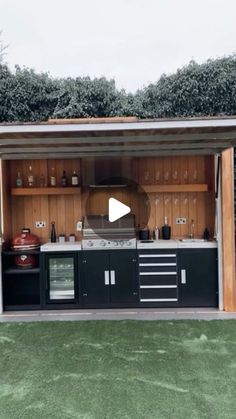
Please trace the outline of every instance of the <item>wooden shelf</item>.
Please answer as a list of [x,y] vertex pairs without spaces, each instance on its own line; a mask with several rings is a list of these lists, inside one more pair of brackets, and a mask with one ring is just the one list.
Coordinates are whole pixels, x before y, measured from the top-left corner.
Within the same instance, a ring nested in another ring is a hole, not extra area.
[[81,188],[79,187],[43,187],[33,188],[29,187],[27,188],[12,188],[11,191],[11,195],[16,196],[23,196],[42,195],[77,195],[81,193]]
[[154,185],[140,185],[139,189],[140,193],[143,190],[148,193],[167,192],[165,193],[184,192],[207,192],[208,190],[208,185],[206,184],[177,184],[173,185],[167,184],[158,184]]

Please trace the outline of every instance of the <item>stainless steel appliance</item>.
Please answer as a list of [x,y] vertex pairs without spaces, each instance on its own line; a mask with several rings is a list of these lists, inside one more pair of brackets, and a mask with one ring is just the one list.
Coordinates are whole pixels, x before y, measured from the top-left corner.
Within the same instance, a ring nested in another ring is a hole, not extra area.
[[83,224],[83,231],[82,248],[88,250],[122,249],[132,249],[136,248],[136,238],[134,216],[133,214],[127,214],[127,215],[112,223],[108,219],[108,215],[92,215],[84,217]]

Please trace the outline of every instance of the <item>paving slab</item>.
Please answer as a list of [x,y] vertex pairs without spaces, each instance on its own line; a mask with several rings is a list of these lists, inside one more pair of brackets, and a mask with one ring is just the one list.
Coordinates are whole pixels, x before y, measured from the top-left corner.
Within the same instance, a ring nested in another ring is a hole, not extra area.
[[110,309],[74,310],[55,310],[33,311],[21,312],[23,311],[5,312],[0,315],[0,322],[23,322],[46,321],[72,321],[105,320],[147,320],[151,321],[164,320],[188,320],[186,319],[207,320],[236,319],[236,312],[225,312],[217,309],[207,308],[166,309],[146,308],[144,309]]

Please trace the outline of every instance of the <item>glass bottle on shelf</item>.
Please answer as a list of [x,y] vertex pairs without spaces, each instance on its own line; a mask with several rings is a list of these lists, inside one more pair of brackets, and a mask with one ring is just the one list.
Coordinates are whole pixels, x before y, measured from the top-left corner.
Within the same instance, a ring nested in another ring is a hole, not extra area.
[[42,187],[46,187],[47,186],[45,177],[42,173],[39,180],[39,186]]
[[51,226],[50,239],[52,243],[55,243],[56,241],[56,235],[55,222],[53,222],[55,221],[51,222]]
[[63,170],[63,174],[61,178],[61,185],[62,187],[66,187],[68,185],[68,181],[65,170]]
[[79,184],[79,178],[75,170],[74,170],[72,175],[71,182],[72,186],[78,186]]
[[21,176],[20,172],[17,173],[16,183],[16,187],[20,187],[19,188],[23,186],[23,180]]
[[28,181],[28,186],[30,187],[34,187],[35,183],[35,178],[34,178],[32,166],[29,166]]
[[55,187],[56,185],[56,178],[55,173],[55,169],[54,166],[51,170],[50,182],[50,186]]

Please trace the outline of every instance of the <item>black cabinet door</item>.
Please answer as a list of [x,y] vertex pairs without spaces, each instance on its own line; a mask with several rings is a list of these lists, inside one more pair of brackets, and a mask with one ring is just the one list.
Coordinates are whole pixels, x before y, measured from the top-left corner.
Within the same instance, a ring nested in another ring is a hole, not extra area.
[[109,303],[109,254],[105,251],[84,251],[82,255],[81,265],[82,289],[82,297],[84,305],[93,306],[105,305]]
[[218,291],[217,258],[217,249],[184,249],[179,251],[179,305],[187,307],[202,307],[200,306],[215,307],[218,303]]
[[122,306],[123,305],[127,305],[138,302],[138,287],[137,264],[137,255],[136,251],[130,251],[126,250],[124,251],[120,250],[118,251],[110,252],[110,303],[113,304]]

